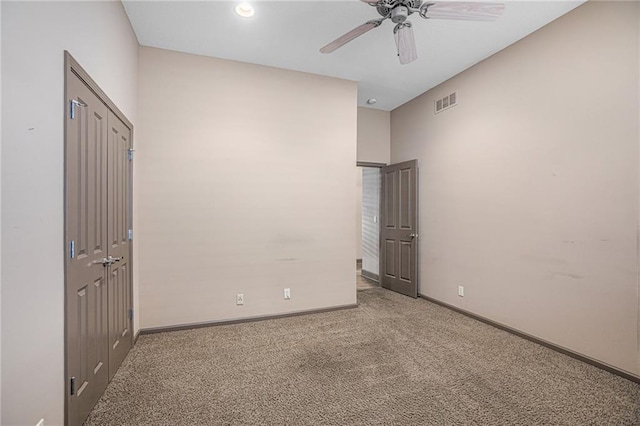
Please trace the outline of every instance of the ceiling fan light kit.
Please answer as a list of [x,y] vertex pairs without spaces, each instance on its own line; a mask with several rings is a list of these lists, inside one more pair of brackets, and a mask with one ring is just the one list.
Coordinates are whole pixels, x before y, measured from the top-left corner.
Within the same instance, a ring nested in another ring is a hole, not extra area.
[[411,22],[406,19],[414,13],[425,19],[444,19],[482,21],[493,21],[503,14],[505,7],[504,3],[468,2],[416,0],[360,0],[374,7],[383,18],[371,20],[348,32],[320,49],[320,53],[330,53],[363,34],[381,25],[387,18],[396,24],[393,31],[397,49],[397,53],[401,64],[407,64],[417,59],[417,50]]
[[407,64],[417,59],[417,54],[414,35],[411,22],[407,21],[396,25],[394,29],[394,35],[399,59],[401,64]]

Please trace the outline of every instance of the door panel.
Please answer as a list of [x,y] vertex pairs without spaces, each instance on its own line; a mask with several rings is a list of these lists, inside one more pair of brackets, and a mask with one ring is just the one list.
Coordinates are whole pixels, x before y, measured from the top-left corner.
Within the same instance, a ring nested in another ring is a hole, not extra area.
[[90,381],[93,382],[88,372],[89,368],[88,362],[89,358],[90,337],[89,336],[89,295],[88,284],[77,291],[77,339],[84,344],[79,345],[79,357],[80,363],[77,376],[75,378],[74,387],[78,386],[76,393],[78,398],[82,398],[83,393]]
[[[105,284],[104,276],[94,282],[95,299],[93,307],[95,314],[96,321],[95,325],[95,341],[94,339],[95,352],[101,354],[108,354],[107,346],[108,326],[107,304],[108,302],[107,286]],[[98,371],[106,371],[108,367],[107,364],[108,359],[103,356],[96,359],[95,365],[92,366],[95,375]]]
[[402,241],[400,244],[401,249],[400,252],[400,274],[399,279],[406,281],[411,281],[412,273],[411,262],[412,264],[412,243],[410,242]]
[[396,229],[396,198],[394,194],[396,190],[396,173],[392,171],[388,172],[383,168],[382,172],[384,177],[382,187],[383,185],[382,195],[383,193],[382,202],[384,207],[383,212],[386,221],[384,221],[386,229]]
[[[101,208],[106,205],[106,180],[103,175],[107,162],[106,150],[108,110],[93,92],[70,70],[67,76],[68,93],[65,183],[66,187],[66,269],[67,273],[66,302],[67,370],[69,379],[67,389],[70,424],[81,424],[106,387],[108,380],[108,350],[102,343],[107,337],[107,299],[104,284],[104,268],[100,260],[106,256],[107,223]],[[74,106],[75,118],[70,118],[71,100],[79,102]]]
[[405,230],[411,230],[413,225],[412,221],[413,219],[412,215],[411,182],[411,169],[401,169],[399,172],[399,189],[400,193],[398,198],[399,216],[400,220],[399,227]]
[[382,252],[386,254],[382,258],[385,262],[385,266],[383,269],[383,274],[391,279],[396,277],[396,268],[395,257],[396,259],[395,250],[395,240],[385,240],[385,244]]
[[413,297],[418,297],[418,272],[417,264],[418,260],[417,239],[418,231],[417,220],[418,216],[417,207],[418,203],[417,180],[417,160],[391,165],[383,168],[382,191],[382,211],[385,216],[381,233],[381,238],[383,242],[381,256],[382,276],[381,281],[382,287]]
[[129,311],[131,304],[130,270],[129,266],[130,254],[130,246],[128,238],[129,220],[129,196],[131,169],[128,157],[130,146],[130,131],[115,114],[109,111],[109,136],[108,143],[109,163],[108,192],[109,208],[108,227],[109,255],[118,260],[110,267],[109,282],[109,375],[111,379],[126,356],[132,344],[131,322],[129,318]]

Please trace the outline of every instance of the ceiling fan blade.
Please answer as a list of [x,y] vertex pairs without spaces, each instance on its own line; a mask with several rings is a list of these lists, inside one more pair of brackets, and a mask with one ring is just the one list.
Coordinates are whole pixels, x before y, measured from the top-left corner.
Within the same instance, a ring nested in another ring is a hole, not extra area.
[[503,14],[505,7],[505,3],[471,2],[460,2],[436,1],[434,2],[426,1],[420,8],[420,16],[427,19],[446,19],[461,20],[484,21],[493,21]]
[[398,24],[394,29],[394,36],[396,43],[399,59],[401,64],[407,64],[416,60],[417,58],[417,52],[413,30],[410,22],[405,21],[405,23]]
[[384,19],[376,19],[378,20],[373,20],[359,26],[348,32],[320,49],[320,53],[330,53],[349,42],[374,28],[378,27]]
[[359,0],[366,3],[367,3],[371,5],[375,5],[380,1],[378,0]]

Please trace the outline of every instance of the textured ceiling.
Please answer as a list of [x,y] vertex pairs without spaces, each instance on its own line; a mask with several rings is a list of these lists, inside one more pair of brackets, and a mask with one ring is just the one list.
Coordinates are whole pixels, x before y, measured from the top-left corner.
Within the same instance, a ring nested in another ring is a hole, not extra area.
[[365,106],[368,98],[377,98],[376,109],[392,110],[424,92],[506,47],[580,5],[583,1],[507,1],[504,15],[494,22],[425,20],[414,14],[409,18],[413,23],[419,59],[407,65],[399,65],[392,32],[394,24],[389,21],[330,54],[319,54],[319,48],[360,24],[379,16],[374,8],[360,1],[261,1],[252,2],[256,12],[253,18],[241,18],[234,13],[235,1],[124,1],[125,8],[139,41],[142,45],[342,78],[358,82],[358,105]]

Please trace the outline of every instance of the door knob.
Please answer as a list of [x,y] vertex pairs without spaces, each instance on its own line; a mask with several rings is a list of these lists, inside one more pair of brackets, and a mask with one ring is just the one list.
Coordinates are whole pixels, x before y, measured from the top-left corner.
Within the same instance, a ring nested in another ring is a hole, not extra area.
[[110,257],[108,258],[103,258],[100,260],[96,260],[91,263],[94,264],[100,264],[105,267],[106,267],[112,264],[113,263],[113,259]]
[[105,267],[109,266],[123,259],[123,257],[119,257],[115,258],[111,256],[107,257],[109,258],[104,258],[100,260],[96,260],[91,263],[94,264],[100,264]]
[[408,235],[408,237],[414,239],[412,238],[417,238],[418,236],[418,234],[416,233],[412,233]]

